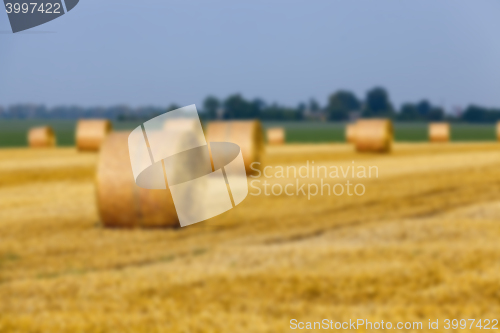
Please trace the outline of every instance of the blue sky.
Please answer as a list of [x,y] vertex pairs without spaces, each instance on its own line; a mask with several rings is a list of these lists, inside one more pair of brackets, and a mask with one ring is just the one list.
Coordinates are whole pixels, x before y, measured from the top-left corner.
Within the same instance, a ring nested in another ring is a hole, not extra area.
[[11,34],[6,13],[0,12],[0,105],[29,102],[49,105],[74,104],[86,106],[123,104],[138,105],[199,104],[208,93],[222,98],[236,91],[250,98],[260,97],[290,106],[313,97],[324,104],[328,95],[338,89],[349,89],[361,97],[373,86],[382,85],[388,89],[395,104],[427,98],[447,108],[475,103],[487,106],[500,106],[500,2],[493,0],[355,0],[213,0],[209,1],[169,0],[134,1],[128,0],[81,0],[75,9],[58,19],[23,33]]

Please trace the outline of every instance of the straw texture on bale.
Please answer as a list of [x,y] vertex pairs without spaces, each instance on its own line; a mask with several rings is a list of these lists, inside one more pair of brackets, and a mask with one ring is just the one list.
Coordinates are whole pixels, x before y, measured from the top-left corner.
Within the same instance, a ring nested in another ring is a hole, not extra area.
[[178,218],[169,189],[155,190],[140,188],[135,183],[128,151],[128,132],[113,132],[106,138],[101,148],[96,177],[97,199],[100,217],[103,225],[113,227],[175,227],[179,225]]
[[355,126],[356,130],[355,143],[357,151],[362,152],[390,152],[392,148],[393,136],[393,126],[391,121],[387,119],[364,119],[358,121]]
[[54,147],[56,143],[56,138],[54,132],[52,128],[48,126],[44,126],[42,127],[38,127],[30,129],[28,133],[28,140],[29,146],[33,148]]
[[245,167],[247,174],[251,172],[250,165],[255,162],[260,162],[260,158],[263,150],[263,137],[261,123],[257,120],[250,121],[221,121],[209,122],[207,130],[207,142],[231,142],[236,144],[240,147],[244,161]]
[[346,125],[345,134],[346,142],[351,143],[355,143],[356,137],[356,131],[355,133],[356,128],[356,124],[352,123],[353,124],[348,124]]
[[447,123],[430,123],[429,126],[429,140],[432,142],[449,142],[450,138],[450,125]]
[[271,128],[267,129],[267,138],[268,144],[273,145],[281,145],[285,143],[285,129],[280,127],[274,127],[276,128]]
[[111,132],[112,128],[111,121],[104,119],[91,119],[89,120],[79,120],[77,125],[76,132],[76,143],[78,150],[83,151],[98,151],[107,135]]

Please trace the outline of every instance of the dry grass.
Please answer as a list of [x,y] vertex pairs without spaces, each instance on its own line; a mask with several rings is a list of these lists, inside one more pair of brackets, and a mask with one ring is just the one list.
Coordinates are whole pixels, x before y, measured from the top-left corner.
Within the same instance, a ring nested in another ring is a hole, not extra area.
[[9,172],[1,176],[0,205],[0,332],[289,332],[289,319],[317,321],[327,318],[337,321],[360,318],[389,321],[422,321],[426,324],[428,319],[497,318],[500,308],[500,223],[500,168],[499,144],[396,145],[392,155],[355,154],[350,146],[333,145],[268,147],[264,160],[265,165],[302,165],[308,160],[327,165],[377,165],[380,171],[379,178],[365,181],[366,193],[363,197],[317,197],[310,200],[302,196],[249,196],[238,208],[216,218],[179,230],[126,230],[101,228],[95,206],[93,174],[96,156],[57,149],[46,152],[14,150],[0,152],[0,170]]
[[95,167],[97,160],[97,155],[92,153],[78,153],[76,149],[72,148],[35,148],[33,149],[6,149],[0,150],[0,186],[4,186],[13,184],[28,183],[40,181],[52,181],[86,179],[91,179],[95,173]]

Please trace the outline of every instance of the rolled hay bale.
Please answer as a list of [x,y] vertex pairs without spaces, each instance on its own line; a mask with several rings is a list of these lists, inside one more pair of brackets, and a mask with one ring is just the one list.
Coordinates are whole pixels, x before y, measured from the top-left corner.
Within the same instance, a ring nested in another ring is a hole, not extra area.
[[97,170],[96,182],[98,210],[103,224],[110,227],[178,227],[179,223],[171,194],[168,188],[155,190],[142,188],[136,185],[133,174],[129,155],[128,140],[129,132],[114,132],[107,136],[101,147]]
[[83,151],[99,151],[100,148],[104,140],[111,131],[112,129],[112,125],[110,121],[105,119],[90,119],[88,120],[79,120],[77,125],[76,132],[76,145],[78,150]]
[[349,143],[355,143],[356,141],[356,134],[355,129],[356,131],[356,124],[354,123],[350,123],[352,124],[347,124],[345,130],[345,134],[346,142]]
[[263,140],[262,127],[260,121],[256,120],[252,120],[250,121],[216,121],[208,123],[207,134],[207,142],[231,142],[237,144],[241,149],[247,174],[251,173],[250,165],[255,162],[260,162],[261,155],[263,151]]
[[429,126],[429,138],[430,142],[449,142],[450,140],[450,125],[447,123],[430,123]]
[[360,152],[390,152],[392,148],[393,136],[393,126],[391,120],[385,119],[362,119],[357,122],[355,126],[355,142],[356,150]]
[[281,127],[274,127],[276,128],[271,128],[267,129],[267,140],[268,144],[273,145],[283,145],[285,142],[285,129]]
[[34,148],[54,147],[56,144],[56,138],[54,132],[52,128],[48,126],[43,126],[41,127],[36,127],[29,130],[28,135],[28,141],[29,147]]

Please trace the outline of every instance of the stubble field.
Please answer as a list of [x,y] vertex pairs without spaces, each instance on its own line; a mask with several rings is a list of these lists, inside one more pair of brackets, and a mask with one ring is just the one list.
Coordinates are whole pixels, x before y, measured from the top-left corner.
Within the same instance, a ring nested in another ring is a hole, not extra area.
[[[103,228],[96,207],[94,177],[98,155],[78,153],[72,147],[48,150],[4,149],[0,153],[0,332],[290,332],[290,320],[307,321],[365,319],[376,321],[421,321],[425,332],[429,319],[439,319],[442,329],[443,319],[499,319],[500,310],[500,143],[416,144],[396,144],[391,155],[357,154],[349,144],[289,145],[266,148],[262,166],[303,166],[308,161],[327,166],[378,166],[379,177],[354,181],[365,184],[366,192],[363,196],[317,196],[310,199],[301,195],[250,195],[236,208],[218,217],[185,228],[141,230]],[[267,182],[281,184],[288,180],[271,178]],[[319,184],[319,177],[300,181]],[[346,180],[323,179],[333,185]]]

